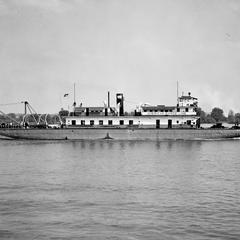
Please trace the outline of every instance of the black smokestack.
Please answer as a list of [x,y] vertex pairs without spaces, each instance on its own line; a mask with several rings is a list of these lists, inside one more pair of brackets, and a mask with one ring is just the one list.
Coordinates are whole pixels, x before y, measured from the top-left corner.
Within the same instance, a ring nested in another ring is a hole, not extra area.
[[108,108],[110,108],[110,92],[108,90]]
[[124,116],[124,101],[123,94],[121,93],[117,93],[116,96],[116,102],[118,106],[119,104],[119,114],[120,116]]

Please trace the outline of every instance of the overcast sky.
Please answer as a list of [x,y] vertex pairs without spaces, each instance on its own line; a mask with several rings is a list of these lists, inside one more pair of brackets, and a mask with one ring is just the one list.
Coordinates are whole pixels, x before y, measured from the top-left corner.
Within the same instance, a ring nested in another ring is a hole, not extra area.
[[[115,105],[115,92],[123,92],[129,109],[141,103],[176,105],[176,84],[179,80],[179,93],[191,91],[194,96],[199,98],[199,104],[204,110],[209,111],[215,106],[222,107],[227,114],[230,108],[240,113],[240,0],[234,0],[60,0],[0,0],[0,104],[11,103],[27,100],[40,113],[56,113],[62,105],[67,106],[73,103],[73,84],[76,83],[76,95],[77,103],[81,102],[85,105],[102,106],[107,97],[107,90],[111,91],[111,102]],[[20,104],[17,109],[13,105],[8,107],[0,106],[0,110],[8,112],[24,110]],[[63,98],[64,93],[70,93],[69,98]]]

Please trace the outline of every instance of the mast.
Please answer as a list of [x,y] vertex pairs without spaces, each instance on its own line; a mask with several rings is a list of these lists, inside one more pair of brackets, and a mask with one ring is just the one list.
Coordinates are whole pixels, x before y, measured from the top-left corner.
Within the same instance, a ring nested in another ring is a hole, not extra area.
[[177,80],[177,104],[179,107],[179,82]]
[[76,99],[75,86],[75,82],[74,85],[74,99],[73,106],[75,110],[76,103]]
[[28,114],[27,113],[27,108],[28,102],[26,101],[24,101],[24,115]]
[[74,96],[73,109],[73,113],[75,117],[75,111],[76,103],[76,99],[75,86],[75,82],[74,85]]

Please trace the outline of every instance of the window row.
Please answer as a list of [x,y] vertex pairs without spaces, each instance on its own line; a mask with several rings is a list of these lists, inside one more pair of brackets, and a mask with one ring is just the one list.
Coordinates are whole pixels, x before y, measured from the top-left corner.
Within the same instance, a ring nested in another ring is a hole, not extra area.
[[144,112],[172,112],[172,110],[144,110]]
[[[144,112],[165,112],[165,113],[169,112],[173,112],[173,110],[169,109],[171,110],[144,110]],[[189,110],[189,108],[185,108],[185,112],[188,112]],[[180,112],[180,108],[177,108],[177,112]]]
[[[85,126],[83,125],[87,125],[85,121],[86,120],[81,120],[80,125]],[[120,120],[119,123],[119,125],[123,125],[127,123],[123,120]],[[95,125],[95,121],[94,120],[90,120],[90,124],[91,126]],[[98,125],[104,125],[103,122],[104,124],[103,120],[99,120],[98,123]],[[108,125],[113,125],[113,121],[112,120],[108,120]],[[128,125],[133,125],[133,120],[129,120],[128,123]],[[72,125],[76,125],[76,120],[72,120]]]

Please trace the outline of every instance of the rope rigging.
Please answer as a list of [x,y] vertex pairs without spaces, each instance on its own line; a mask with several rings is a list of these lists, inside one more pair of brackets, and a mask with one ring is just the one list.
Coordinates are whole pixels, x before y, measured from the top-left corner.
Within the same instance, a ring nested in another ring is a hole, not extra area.
[[20,125],[20,123],[11,117],[0,110],[1,115],[2,114],[14,122],[18,124],[16,125]]
[[16,102],[14,103],[8,103],[0,104],[0,106],[4,106],[15,105],[19,105],[23,103],[21,102]]
[[[25,126],[25,124],[30,125],[34,123],[34,125],[38,126],[42,124],[49,125],[47,118],[50,117],[50,121],[51,121],[55,122],[58,120],[61,125],[63,122],[59,114],[54,115],[54,117],[52,116],[48,114],[38,114],[34,108],[27,102],[29,101],[20,101],[22,102],[8,103],[0,104],[0,107],[3,106],[19,105],[22,104],[24,105],[24,113],[20,115],[22,115],[23,116],[19,119],[16,119],[9,114],[7,114],[1,110],[0,111],[0,124],[7,123],[7,125],[10,119],[11,124],[19,126]],[[54,121],[53,121],[53,117],[54,119]],[[2,118],[1,116],[2,114]],[[7,120],[8,118],[8,122]]]
[[[23,122],[24,120],[27,115],[27,109],[30,113],[30,114],[33,118],[36,124],[38,123],[36,117],[33,115],[38,115],[37,113],[30,104],[26,101],[20,101],[22,102],[8,103],[0,104],[0,106],[6,106],[17,105],[24,104],[25,110],[24,116],[23,118]],[[13,122],[18,124],[19,125],[21,124],[13,118],[7,114],[0,110],[0,113]]]

